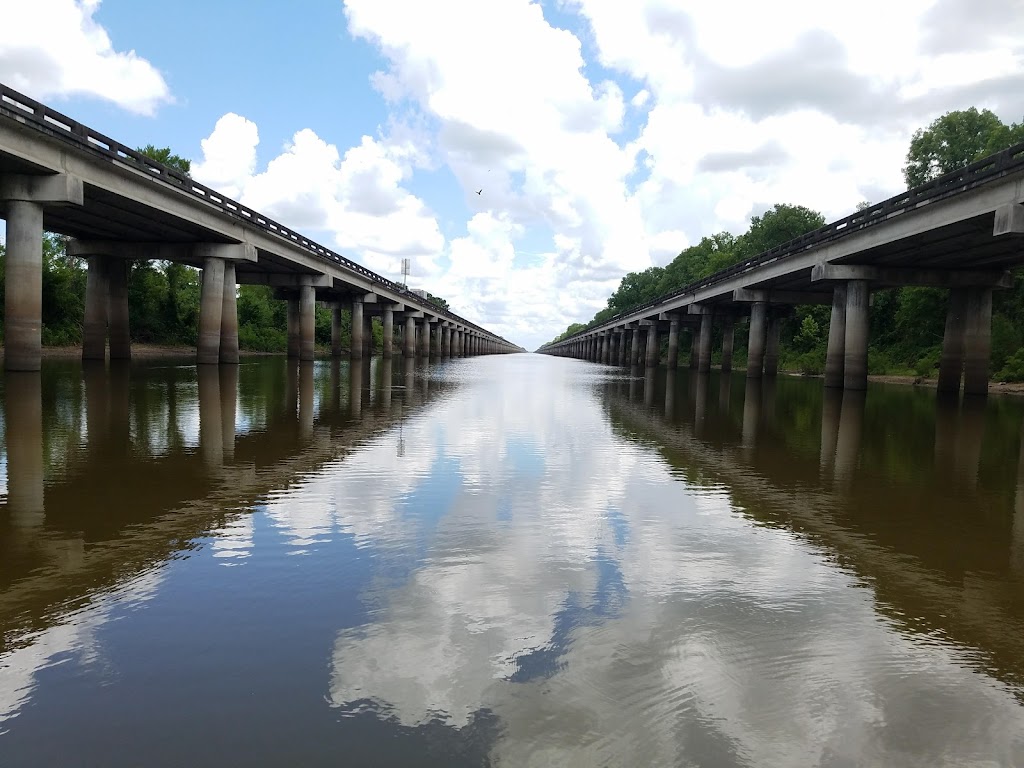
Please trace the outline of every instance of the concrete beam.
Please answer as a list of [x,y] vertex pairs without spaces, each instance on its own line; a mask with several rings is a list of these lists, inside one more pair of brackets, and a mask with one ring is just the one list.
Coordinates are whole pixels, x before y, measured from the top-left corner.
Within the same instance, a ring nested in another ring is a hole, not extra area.
[[82,257],[94,255],[105,255],[123,259],[134,260],[196,261],[203,262],[209,258],[219,258],[226,261],[240,261],[257,262],[257,252],[255,247],[247,243],[167,243],[82,240],[74,238],[68,241],[68,255]]
[[260,285],[267,285],[277,288],[292,288],[297,289],[303,286],[309,286],[328,289],[333,287],[333,279],[327,275],[286,274],[272,273],[259,273],[247,272],[237,274],[236,279],[239,284]]
[[740,288],[733,291],[733,301],[740,303],[750,303],[762,301],[770,303],[785,304],[815,304],[832,305],[833,296],[831,292],[812,292],[761,290]]
[[862,265],[849,265],[819,264],[812,267],[811,282],[833,281],[867,280],[879,284],[897,286],[907,285],[937,287],[955,287],[974,286],[1008,288],[1013,284],[1012,277],[1008,271],[940,270],[898,268],[884,268]]
[[996,237],[1008,234],[1024,234],[1024,205],[1012,203],[998,207],[995,212],[993,234]]
[[35,176],[16,174],[8,174],[0,175],[0,200],[79,205],[84,205],[84,185],[82,179],[72,175],[60,173],[55,175]]

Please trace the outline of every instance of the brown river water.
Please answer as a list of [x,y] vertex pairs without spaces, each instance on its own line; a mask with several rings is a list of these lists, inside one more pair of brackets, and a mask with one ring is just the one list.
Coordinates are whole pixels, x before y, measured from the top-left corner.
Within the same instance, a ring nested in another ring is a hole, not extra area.
[[0,766],[1024,766],[1024,398],[941,404],[931,390],[877,384],[861,395],[825,391],[819,380],[635,372],[535,354],[411,364],[401,360],[304,364],[268,357],[217,370],[169,360],[94,367],[46,360],[42,373],[3,376],[0,476]]

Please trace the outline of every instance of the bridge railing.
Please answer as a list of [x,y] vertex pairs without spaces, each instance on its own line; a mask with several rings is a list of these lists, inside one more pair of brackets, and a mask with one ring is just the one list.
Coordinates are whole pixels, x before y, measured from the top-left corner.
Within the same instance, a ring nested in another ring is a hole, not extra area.
[[[384,277],[240,203],[194,180],[187,174],[167,166],[24,95],[0,82],[0,107],[7,107],[13,119],[29,124],[115,161],[125,162],[143,169],[150,175],[176,187],[183,192],[212,204],[226,214],[298,245],[320,259],[365,277],[375,284],[409,299],[413,303],[422,305],[427,302],[407,288]],[[500,340],[504,339],[449,311],[431,304],[430,311]]]
[[594,328],[604,326],[675,298],[709,287],[770,263],[788,258],[827,242],[832,242],[889,220],[895,216],[914,210],[923,205],[960,194],[1024,168],[1024,143],[1020,143],[906,191],[807,233],[796,238],[645,303],[633,307],[563,339],[559,343],[587,333]]

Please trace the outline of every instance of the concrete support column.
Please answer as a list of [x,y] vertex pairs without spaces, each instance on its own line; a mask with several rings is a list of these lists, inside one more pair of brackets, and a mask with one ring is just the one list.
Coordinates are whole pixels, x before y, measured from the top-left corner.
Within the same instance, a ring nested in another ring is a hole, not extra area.
[[940,395],[959,394],[964,359],[964,337],[968,298],[968,288],[953,288],[950,293],[941,355],[937,390]]
[[754,302],[751,306],[751,312],[748,345],[747,377],[759,379],[762,375],[767,329],[767,302]]
[[393,357],[394,327],[394,313],[393,309],[387,307],[383,309],[382,320],[382,357],[386,359]]
[[843,386],[844,380],[847,289],[845,285],[836,285],[833,290],[833,301],[830,322],[824,377],[824,386],[828,388],[839,388]]
[[602,333],[598,340],[598,362],[603,364],[606,363],[608,354],[608,339],[606,334]]
[[420,326],[420,353],[423,358],[429,359],[430,353],[430,346],[431,324],[425,319],[423,319]]
[[735,332],[735,323],[734,319],[731,315],[727,315],[723,321],[723,335],[721,365],[721,371],[729,374],[732,370],[732,363]]
[[628,351],[629,331],[622,329],[619,333],[618,365],[626,368],[628,361],[627,355]]
[[[122,259],[112,259],[108,264],[108,314],[110,359],[130,360],[129,276],[130,263]],[[223,285],[223,270],[221,266],[219,284]],[[217,301],[222,302],[222,296],[218,295]],[[219,264],[223,265],[223,261],[218,259]]]
[[300,351],[300,339],[299,300],[297,296],[290,296],[287,300],[287,358],[298,359]]
[[302,285],[300,289],[299,303],[300,325],[300,360],[306,362],[313,361],[315,356],[315,288],[310,285]]
[[405,335],[403,347],[403,356],[406,358],[415,358],[416,350],[415,341],[416,343],[416,336],[415,319],[412,317],[407,317],[405,321]]
[[7,206],[7,227],[5,289],[5,369],[11,371],[39,371],[41,362],[42,262],[43,210],[41,204],[25,201],[8,201]]
[[104,360],[106,353],[106,345],[109,291],[107,257],[97,255],[87,257],[88,268],[83,327],[83,360]]
[[[197,358],[197,363],[203,365],[219,363],[220,356],[221,325],[224,297],[224,260],[214,257],[208,257],[204,262],[202,279]],[[113,298],[115,282],[112,278],[111,283],[112,300],[111,305],[111,358],[114,356],[114,302]],[[220,425],[219,414],[217,420],[218,440]]]
[[451,329],[446,325],[441,330],[441,356],[448,359],[451,355]]
[[373,348],[372,317],[371,317],[365,313],[365,306],[364,308],[364,331],[363,335],[364,343],[364,357],[368,358],[372,356]]
[[440,357],[441,351],[441,346],[442,328],[440,323],[433,325],[430,342],[430,356],[435,358]]
[[699,354],[698,371],[702,373],[710,372],[712,351],[712,331],[713,315],[706,313],[701,316],[701,321],[699,337]]
[[660,354],[658,332],[656,326],[651,325],[647,329],[647,334],[645,364],[647,368],[654,368],[658,366]]
[[991,341],[992,289],[984,287],[968,288],[964,328],[964,396],[987,395],[988,389]]
[[332,313],[332,357],[337,358],[341,357],[342,351],[342,339],[341,335],[342,325],[342,308],[339,302],[334,302],[331,307]]
[[866,390],[867,378],[867,355],[869,335],[869,307],[870,289],[869,282],[865,280],[852,280],[847,283],[847,301],[844,364],[844,389],[858,391]]
[[779,317],[773,316],[769,316],[767,323],[767,330],[764,363],[764,375],[770,377],[776,376],[778,371],[780,331],[781,321]]
[[362,297],[356,297],[352,299],[351,308],[351,320],[350,359],[362,359],[364,343],[364,309]]
[[224,261],[224,267],[222,309],[219,362],[223,364],[237,364],[239,360],[239,345],[236,288],[236,271],[234,261]]
[[679,337],[680,322],[678,317],[673,316],[670,321],[668,348],[667,366],[670,371],[674,371],[678,365]]
[[696,369],[699,364],[699,359],[700,355],[699,350],[700,345],[699,336],[699,331],[691,327],[690,338],[690,354],[688,366],[691,369]]

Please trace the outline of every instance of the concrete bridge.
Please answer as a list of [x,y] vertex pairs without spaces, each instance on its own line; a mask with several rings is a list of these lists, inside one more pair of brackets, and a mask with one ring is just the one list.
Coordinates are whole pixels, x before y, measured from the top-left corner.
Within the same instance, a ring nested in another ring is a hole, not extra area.
[[39,371],[41,342],[41,255],[44,229],[70,236],[69,253],[89,261],[82,349],[84,359],[103,359],[108,338],[110,359],[130,358],[127,267],[131,260],[169,260],[202,269],[202,285],[197,362],[201,364],[236,363],[238,358],[236,284],[270,284],[288,304],[288,356],[310,361],[314,354],[314,308],[317,301],[333,306],[333,355],[341,355],[341,307],[352,308],[351,356],[358,359],[368,352],[370,317],[380,316],[383,327],[383,356],[393,355],[395,324],[403,325],[400,351],[406,357],[454,357],[522,351],[509,342],[253,210],[5,86],[0,83],[0,208],[7,223],[5,359],[6,370]]
[[681,328],[691,329],[691,360],[701,372],[711,369],[713,323],[720,323],[723,336],[722,369],[731,371],[735,319],[750,316],[747,377],[773,376],[778,370],[779,319],[793,305],[811,303],[832,305],[825,376],[826,387],[862,390],[867,386],[870,292],[899,286],[934,286],[951,288],[939,374],[939,392],[959,392],[962,377],[964,394],[987,394],[989,374],[992,291],[1012,284],[1008,269],[1024,262],[1024,147],[1023,143],[868,208],[538,350],[547,353],[609,364],[658,366],[662,335],[668,334],[668,367],[677,366]]

